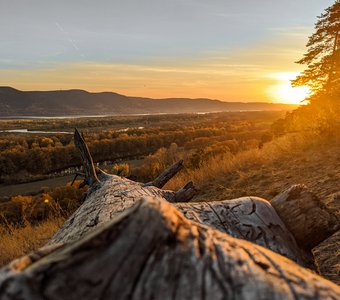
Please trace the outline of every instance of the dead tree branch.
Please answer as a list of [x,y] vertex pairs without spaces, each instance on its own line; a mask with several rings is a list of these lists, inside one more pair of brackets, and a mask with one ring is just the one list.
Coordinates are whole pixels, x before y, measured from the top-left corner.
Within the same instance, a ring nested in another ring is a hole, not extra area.
[[74,137],[74,141],[75,145],[79,151],[81,156],[85,174],[85,182],[90,186],[94,185],[94,184],[99,182],[99,180],[96,174],[95,168],[92,157],[89,150],[87,145],[83,137],[77,129],[75,129]]
[[147,186],[154,186],[158,188],[161,188],[172,178],[181,170],[183,169],[183,160],[181,160],[179,161],[164,171],[155,179],[151,182],[144,184]]

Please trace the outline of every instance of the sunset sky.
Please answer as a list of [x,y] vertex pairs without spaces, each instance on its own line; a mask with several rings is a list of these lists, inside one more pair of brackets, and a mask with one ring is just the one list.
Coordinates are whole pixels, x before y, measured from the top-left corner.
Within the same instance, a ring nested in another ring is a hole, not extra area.
[[303,68],[293,62],[303,55],[308,36],[312,33],[316,17],[335,1],[331,0],[237,0],[99,0],[0,0],[0,85],[6,85],[25,90],[46,90],[82,88],[91,91],[112,91],[128,95],[160,98],[173,97],[211,98],[230,101],[298,102],[307,91],[303,88],[293,93],[288,82]]

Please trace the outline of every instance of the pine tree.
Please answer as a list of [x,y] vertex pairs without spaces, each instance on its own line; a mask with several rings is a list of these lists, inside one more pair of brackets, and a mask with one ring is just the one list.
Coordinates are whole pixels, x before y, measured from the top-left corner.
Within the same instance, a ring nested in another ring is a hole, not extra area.
[[293,86],[309,86],[314,94],[311,98],[311,101],[327,95],[334,99],[335,95],[339,96],[340,92],[340,0],[337,0],[333,5],[326,9],[324,13],[319,17],[317,22],[315,25],[315,33],[310,37],[306,47],[308,48],[307,52],[302,59],[296,63],[307,65],[307,67],[303,73],[291,82]]

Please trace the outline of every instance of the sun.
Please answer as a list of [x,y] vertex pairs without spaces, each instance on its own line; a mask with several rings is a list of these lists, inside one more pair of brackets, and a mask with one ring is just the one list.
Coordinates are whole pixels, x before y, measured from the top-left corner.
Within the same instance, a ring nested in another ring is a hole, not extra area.
[[277,79],[278,83],[269,87],[268,92],[271,98],[276,102],[286,103],[293,104],[304,104],[300,103],[307,98],[310,94],[310,88],[307,86],[296,87],[292,87],[290,81],[296,78],[299,73],[293,72],[287,72],[283,73],[279,73],[271,74],[271,78]]
[[310,88],[306,86],[296,87],[293,88],[290,84],[281,84],[276,87],[277,91],[277,95],[279,99],[280,100],[286,103],[299,104],[308,96],[310,89]]

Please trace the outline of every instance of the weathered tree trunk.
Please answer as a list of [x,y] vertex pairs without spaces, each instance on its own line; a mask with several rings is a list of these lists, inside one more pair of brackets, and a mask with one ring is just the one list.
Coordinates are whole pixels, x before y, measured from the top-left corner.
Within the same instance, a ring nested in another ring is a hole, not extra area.
[[137,202],[133,208],[126,211],[117,218],[75,242],[54,251],[35,262],[25,264],[17,262],[0,271],[0,298],[4,300],[81,299],[85,300],[126,299],[270,299],[340,299],[340,287],[299,266],[287,259],[266,249],[243,240],[233,238],[214,229],[194,223],[186,218],[174,207],[161,198],[148,198]]
[[[297,245],[293,237],[282,222],[269,202],[255,197],[251,198],[250,197],[226,201],[207,203],[173,203],[177,208],[185,214],[188,218],[212,227],[236,237],[248,240],[255,243],[262,245],[274,251],[286,256],[302,265],[307,265],[307,259]],[[60,243],[66,243],[80,239],[95,228],[109,221],[134,205],[142,197],[148,197],[152,196],[161,199],[169,199],[175,192],[165,191],[149,186],[116,176],[109,176],[91,188],[84,203],[71,217],[51,239],[49,244]]]
[[340,227],[339,219],[312,193],[303,185],[295,185],[277,196],[270,201],[272,205],[289,230],[294,236],[297,242],[301,247],[310,250],[338,230]]

